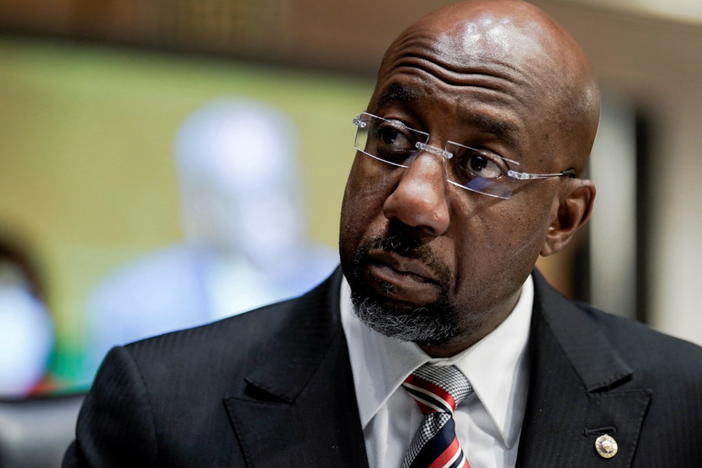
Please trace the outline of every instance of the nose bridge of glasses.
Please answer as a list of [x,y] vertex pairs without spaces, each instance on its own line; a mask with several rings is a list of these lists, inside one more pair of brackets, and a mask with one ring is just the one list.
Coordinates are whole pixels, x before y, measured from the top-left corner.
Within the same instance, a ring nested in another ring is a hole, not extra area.
[[452,176],[452,159],[455,155],[446,149],[429,144],[427,138],[427,142],[416,142],[415,145],[417,151],[413,159],[414,160],[418,159],[424,153],[434,156],[438,156],[438,158],[432,157],[435,161],[439,163],[442,170],[443,177],[449,181]]
[[402,177],[405,182],[417,183],[425,189],[432,185],[432,190],[443,189],[444,184],[440,182],[450,180],[450,159],[454,156],[449,152],[436,146],[421,142],[416,142],[415,146],[417,150],[411,158],[406,164],[406,171]]
[[[397,202],[405,209],[410,209],[402,215],[398,215],[401,221],[412,226],[423,224],[431,224],[429,220],[437,221],[446,217],[448,200],[446,164],[444,164],[445,158],[436,158],[433,152],[421,150],[400,174],[399,179],[389,199],[388,206],[396,206]],[[419,223],[419,219],[424,220]]]
[[445,149],[431,145],[427,143],[420,142],[416,142],[414,147],[423,152],[427,152],[444,158],[449,161],[453,156],[453,154]]

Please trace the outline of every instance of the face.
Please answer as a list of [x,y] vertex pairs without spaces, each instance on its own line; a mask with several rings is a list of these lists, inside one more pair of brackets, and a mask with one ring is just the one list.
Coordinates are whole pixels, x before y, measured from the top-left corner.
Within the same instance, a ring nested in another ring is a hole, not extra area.
[[[404,168],[396,168],[357,152],[346,188],[342,210],[340,248],[343,269],[352,289],[357,312],[369,325],[384,334],[428,345],[474,342],[496,327],[509,313],[544,244],[562,179],[535,180],[517,189],[510,200],[500,200],[446,183],[450,167],[442,157],[423,151]],[[559,154],[567,144],[553,120],[555,101],[549,94],[551,59],[542,52],[539,44],[512,25],[485,14],[445,31],[435,31],[432,25],[420,25],[407,31],[387,52],[367,112],[431,134],[429,144],[442,149],[447,140],[491,152],[520,163],[516,170],[544,173],[564,170]]]

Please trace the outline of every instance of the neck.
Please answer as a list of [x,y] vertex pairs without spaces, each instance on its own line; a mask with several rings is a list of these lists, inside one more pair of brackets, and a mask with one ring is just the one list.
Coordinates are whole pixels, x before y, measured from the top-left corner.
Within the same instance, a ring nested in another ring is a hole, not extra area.
[[521,288],[520,288],[499,305],[489,311],[482,313],[478,320],[472,319],[468,325],[464,325],[464,332],[455,337],[451,338],[444,343],[432,344],[419,344],[420,348],[431,357],[440,358],[451,357],[469,348],[493,331],[509,316],[516,305],[521,294]]

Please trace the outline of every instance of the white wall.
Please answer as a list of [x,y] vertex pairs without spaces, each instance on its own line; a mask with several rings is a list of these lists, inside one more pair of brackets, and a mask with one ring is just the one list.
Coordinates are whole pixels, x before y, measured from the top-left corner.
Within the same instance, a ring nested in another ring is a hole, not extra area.
[[649,313],[652,325],[666,332],[702,344],[702,316],[699,296],[702,291],[702,279],[699,271],[702,264],[702,51],[702,26],[646,17],[640,17],[590,8],[573,3],[552,0],[536,2],[563,24],[584,47],[603,83],[625,94],[652,118],[653,135],[649,186],[652,191],[648,229],[650,238]]

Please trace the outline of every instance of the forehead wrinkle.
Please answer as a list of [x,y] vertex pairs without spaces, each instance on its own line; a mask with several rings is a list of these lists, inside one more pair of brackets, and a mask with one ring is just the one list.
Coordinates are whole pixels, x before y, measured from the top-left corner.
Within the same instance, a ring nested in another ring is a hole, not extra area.
[[[509,136],[507,135],[519,132],[518,126],[510,122],[477,113],[465,109],[459,109],[459,114],[462,120],[468,121],[474,124],[484,131],[500,136]],[[384,107],[385,105],[398,102],[403,103],[417,103],[424,98],[430,96],[424,89],[407,86],[399,83],[391,83],[380,95],[378,99],[378,107]],[[463,100],[456,101],[460,104]]]
[[420,86],[404,86],[392,82],[404,76],[417,79],[426,82],[426,77],[438,81],[437,86],[432,88],[438,90],[441,85],[451,89],[457,100],[461,98],[461,91],[474,89],[481,95],[472,99],[488,104],[494,104],[529,108],[531,93],[524,93],[510,92],[510,85],[496,86],[491,74],[475,73],[464,75],[462,80],[449,80],[427,68],[405,63],[388,73],[391,77],[389,85],[381,79],[378,83],[378,88],[376,92],[380,91],[375,100],[376,105],[380,107],[394,102],[410,104],[416,103],[421,99],[432,93]]
[[526,79],[529,73],[506,60],[487,54],[475,54],[470,56],[458,57],[444,51],[436,46],[442,42],[434,36],[430,36],[418,33],[404,35],[389,48],[379,71],[379,82],[385,77],[397,72],[408,71],[412,69],[424,72],[447,85],[458,87],[477,87],[503,94],[524,104],[523,93],[517,92],[520,87],[532,88],[530,80]]
[[[517,146],[520,127],[514,123],[498,117],[494,117],[486,114],[473,111],[466,106],[460,106],[466,99],[460,99],[456,101],[460,120],[475,127],[482,133],[490,134],[499,139],[512,146]],[[389,85],[379,96],[377,102],[377,107],[381,109],[388,105],[397,103],[416,104],[423,104],[422,100],[431,99],[430,93],[422,88],[417,88],[394,82]],[[483,97],[480,101],[485,102],[491,101],[491,99]],[[498,99],[499,103],[503,101]]]

